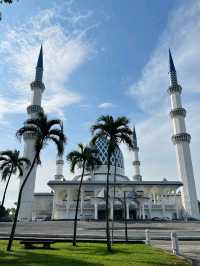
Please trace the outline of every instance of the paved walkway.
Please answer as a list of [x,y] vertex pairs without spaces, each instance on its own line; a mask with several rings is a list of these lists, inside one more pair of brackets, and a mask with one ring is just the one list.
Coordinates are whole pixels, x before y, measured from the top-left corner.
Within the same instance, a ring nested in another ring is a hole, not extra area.
[[[179,241],[179,243],[180,255],[181,255],[187,258],[192,261],[193,264],[192,265],[196,266],[200,266],[200,241]],[[170,251],[171,251],[171,242],[169,241],[167,241],[153,240],[152,243],[153,246],[164,249]]]

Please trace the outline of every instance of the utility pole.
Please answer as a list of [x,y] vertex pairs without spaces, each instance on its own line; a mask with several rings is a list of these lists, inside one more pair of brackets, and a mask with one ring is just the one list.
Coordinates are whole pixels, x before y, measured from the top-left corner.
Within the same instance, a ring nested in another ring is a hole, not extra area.
[[127,217],[126,202],[126,193],[124,190],[124,219],[125,233],[125,238],[126,242],[128,242],[128,238],[127,225]]

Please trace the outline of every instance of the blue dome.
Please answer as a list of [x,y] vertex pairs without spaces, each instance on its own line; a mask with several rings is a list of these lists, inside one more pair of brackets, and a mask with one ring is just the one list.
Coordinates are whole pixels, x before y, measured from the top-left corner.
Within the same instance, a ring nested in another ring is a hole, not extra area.
[[[107,155],[108,143],[106,139],[107,138],[100,138],[102,139],[98,139],[96,143],[96,148],[98,152],[98,157],[102,164],[103,165],[107,165]],[[114,166],[115,166],[115,155],[116,157],[116,166],[120,168],[124,169],[124,162],[123,155],[120,149],[121,148],[117,148],[115,152],[116,153],[111,156],[111,165]]]

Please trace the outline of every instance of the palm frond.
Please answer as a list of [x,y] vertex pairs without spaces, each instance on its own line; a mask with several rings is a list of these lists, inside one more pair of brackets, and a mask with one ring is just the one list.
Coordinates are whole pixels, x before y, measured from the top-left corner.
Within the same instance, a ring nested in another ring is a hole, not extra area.
[[83,168],[85,165],[85,169],[88,170],[92,170],[96,167],[97,168],[101,163],[99,159],[98,160],[97,150],[92,147],[88,146],[89,145],[84,145],[80,143],[79,145],[78,143],[78,150],[75,150],[71,152],[67,155],[67,161],[70,162],[70,168],[71,172],[74,172],[76,166],[78,168]]
[[4,156],[0,156],[0,161],[6,161],[11,160],[9,158]]
[[19,158],[18,163],[19,161],[20,165],[23,164],[21,165],[27,167],[30,166],[31,163],[30,160],[24,157],[20,157],[22,158]]
[[[66,138],[63,132],[63,128],[62,121],[58,119],[48,120],[46,115],[42,112],[38,113],[36,118],[31,118],[26,121],[24,126],[18,130],[16,134],[19,139],[21,139],[24,133],[29,132],[33,133],[35,136],[35,151],[38,155],[38,159],[37,157],[38,163],[40,160],[40,151],[46,146],[47,146],[49,141],[53,141],[56,145],[58,153],[58,154],[62,154],[64,151],[64,145],[66,141]],[[58,128],[54,128],[57,124]],[[21,164],[18,165],[21,166]]]
[[11,167],[9,166],[8,166],[4,167],[4,169],[2,171],[1,175],[2,181],[6,181],[7,177],[9,176],[11,171]]
[[21,164],[18,164],[17,169],[19,173],[19,176],[22,177],[24,173],[23,168],[19,165]]
[[91,129],[93,137],[91,143],[94,145],[98,139],[105,137],[107,139],[108,143],[108,150],[109,154],[112,154],[121,142],[125,143],[131,150],[133,147],[132,135],[132,131],[129,126],[129,121],[125,116],[119,117],[115,119],[111,116],[107,115],[108,116],[101,116],[97,119],[97,123],[93,125]]
[[64,144],[66,142],[66,138],[63,132],[59,129],[51,129],[49,132],[50,137],[52,135],[58,136],[62,142],[63,140]]
[[9,165],[11,165],[11,162],[9,161],[5,161],[5,162],[0,164],[0,171],[1,171],[6,167]]
[[58,138],[57,138],[53,136],[48,136],[47,139],[51,140],[55,143],[57,150],[58,155],[62,155],[64,151],[64,142]]
[[75,151],[70,152],[67,156],[67,161],[69,161],[69,162],[75,159],[76,158],[81,158],[82,156],[79,151],[73,150]]
[[96,144],[97,140],[98,140],[105,137],[107,140],[107,136],[108,136],[106,132],[102,131],[100,131],[94,135],[90,142],[90,146],[91,144],[92,146]]
[[6,150],[1,152],[0,151],[0,155],[3,156],[11,157],[13,152],[12,150]]
[[49,120],[47,123],[48,130],[49,128],[50,130],[53,126],[57,125],[61,125],[60,126],[62,130],[62,121],[59,119],[51,119],[53,120]]
[[115,121],[116,127],[125,126],[127,126],[129,123],[129,121],[127,117],[123,116],[122,117],[118,117]]
[[32,125],[27,125],[23,127],[18,130],[17,129],[16,136],[21,142],[21,139],[24,133],[28,132],[36,134],[38,134],[38,129],[35,125],[31,124]]

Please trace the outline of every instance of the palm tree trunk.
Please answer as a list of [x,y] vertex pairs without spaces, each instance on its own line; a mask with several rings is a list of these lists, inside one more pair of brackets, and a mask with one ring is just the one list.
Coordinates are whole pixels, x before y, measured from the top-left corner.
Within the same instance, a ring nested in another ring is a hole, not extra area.
[[83,165],[81,178],[78,191],[77,200],[76,208],[75,213],[74,226],[73,241],[73,246],[76,246],[76,242],[77,226],[78,210],[79,206],[80,196],[82,183],[85,169],[85,163],[84,161]]
[[3,209],[5,198],[7,190],[10,180],[13,170],[13,165],[12,165],[10,174],[7,181],[3,196],[1,204],[1,209]]
[[117,167],[116,162],[116,154],[115,156],[115,162],[114,177],[114,188],[113,203],[113,213],[112,228],[112,241],[113,243],[114,231],[114,215],[115,207],[114,209],[115,204],[115,200],[116,188],[116,165]]
[[19,212],[21,201],[23,189],[33,168],[36,162],[40,152],[40,149],[35,155],[35,156],[31,165],[21,186],[19,192],[16,211],[15,213],[14,220],[12,227],[10,236],[7,248],[7,251],[11,251],[13,241],[15,233],[16,226]]
[[110,253],[112,251],[111,247],[110,236],[109,219],[109,183],[110,167],[110,159],[111,155],[109,151],[108,152],[108,165],[107,174],[106,191],[106,229],[107,245],[107,249]]

